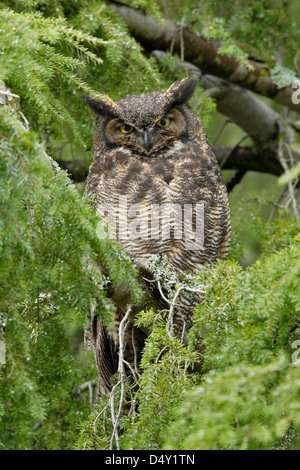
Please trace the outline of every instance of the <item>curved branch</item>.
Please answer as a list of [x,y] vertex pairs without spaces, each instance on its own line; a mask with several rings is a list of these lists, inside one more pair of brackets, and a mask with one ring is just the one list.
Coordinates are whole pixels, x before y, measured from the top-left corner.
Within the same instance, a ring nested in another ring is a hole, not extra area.
[[233,169],[243,171],[254,171],[272,174],[277,176],[281,175],[284,171],[280,162],[277,158],[274,158],[274,154],[267,150],[263,149],[255,151],[253,147],[249,146],[241,146],[221,145],[212,147],[218,162],[220,165],[222,162],[222,170]]
[[[223,114],[240,127],[254,140],[257,145],[274,149],[278,147],[278,135],[279,127],[282,128],[283,124],[281,116],[250,91],[243,88],[242,87],[210,74],[203,74],[201,69],[190,63],[177,60],[176,67],[180,70],[184,70],[190,75],[197,76],[200,80],[203,87],[210,96],[216,100],[217,108],[219,112]],[[155,50],[151,54],[159,61],[166,58],[167,54],[163,51]],[[285,131],[287,140],[293,140],[295,134],[287,125]]]
[[[220,165],[222,162],[222,169],[232,169],[246,171],[252,171],[265,172],[279,176],[284,172],[279,160],[275,159],[273,154],[265,150],[256,151],[250,146],[219,145],[221,146],[213,146],[213,150]],[[70,178],[77,182],[81,182],[85,181],[88,172],[89,164],[87,160],[73,160],[71,161],[57,160],[57,162],[61,168],[67,170],[70,176]]]
[[279,89],[270,76],[270,70],[262,63],[249,59],[249,63],[252,67],[252,71],[242,65],[235,59],[222,54],[218,54],[218,46],[211,41],[206,40],[204,36],[198,36],[186,27],[178,26],[173,22],[168,20],[162,24],[152,17],[134,8],[111,1],[107,1],[108,5],[118,13],[123,18],[132,34],[147,50],[151,51],[155,49],[170,50],[171,46],[173,51],[179,54],[182,59],[183,44],[184,46],[184,59],[201,68],[202,72],[216,75],[229,81],[240,85],[252,91],[272,99],[278,103],[300,113],[300,104],[293,103],[292,96],[295,90],[291,86]]

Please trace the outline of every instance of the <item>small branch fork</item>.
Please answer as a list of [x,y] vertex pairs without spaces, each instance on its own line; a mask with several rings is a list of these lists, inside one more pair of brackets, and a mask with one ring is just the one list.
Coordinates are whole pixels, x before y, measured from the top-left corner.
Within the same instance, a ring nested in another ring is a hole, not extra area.
[[[119,401],[119,405],[116,416],[114,410],[114,402],[115,401],[111,400],[111,413],[113,426],[113,430],[110,441],[110,451],[113,447],[114,438],[115,440],[117,449],[120,450],[119,437],[119,432],[118,427],[120,419],[125,390],[126,372],[125,368],[124,351],[124,340],[126,331],[128,327],[128,320],[133,306],[130,305],[125,315],[121,321],[119,327],[119,361],[118,365],[119,377],[119,382],[121,386],[121,392]],[[126,366],[128,363],[126,360]]]
[[[170,307],[168,316],[167,331],[170,338],[171,340],[172,338],[172,331],[174,314],[174,310],[176,306],[180,306],[181,305],[176,303],[178,298],[179,298],[180,293],[184,291],[201,294],[205,294],[205,291],[188,287],[189,286],[179,286],[170,304]],[[185,331],[185,327],[184,327],[182,332],[182,336],[181,339],[183,340],[184,335]],[[185,321],[184,324],[185,325]]]
[[0,94],[11,97],[18,98],[19,100],[20,96],[15,94],[14,94],[7,90],[0,90]]
[[[300,216],[298,207],[297,202],[297,188],[299,188],[299,177],[296,177],[294,181],[289,180],[287,186],[283,190],[279,196],[276,202],[273,202],[273,208],[269,217],[270,221],[274,216],[277,208],[287,208],[291,204],[294,216],[298,223],[300,223]],[[279,146],[278,153],[278,159],[285,173],[288,173],[290,169],[295,165],[293,155],[289,146],[286,142],[282,142]],[[289,165],[287,162],[288,159]]]
[[[290,180],[288,183],[289,198],[291,202],[294,215],[294,216],[299,224],[300,222],[300,217],[297,205],[296,195],[295,194],[293,182]],[[289,147],[285,142],[282,146],[286,151],[288,155],[290,162],[291,168],[294,164],[292,153]],[[290,170],[285,160],[283,155],[280,155],[279,158],[281,164],[283,168],[286,173]],[[296,180],[295,184],[297,185],[298,181],[297,177]]]
[[[157,284],[160,294],[164,301],[170,305],[168,316],[167,329],[168,336],[169,336],[171,340],[173,336],[172,333],[173,320],[174,314],[174,310],[176,306],[180,307],[186,307],[185,305],[178,303],[177,302],[179,296],[182,291],[186,291],[194,293],[203,294],[205,293],[205,291],[198,289],[191,288],[185,285],[179,286],[172,300],[167,299],[163,292],[161,284],[159,280],[157,280]],[[182,337],[184,334],[184,330],[183,328]]]
[[[126,384],[132,398],[131,413],[135,408],[135,401],[131,391],[132,386],[129,385],[127,379],[127,375],[125,366],[128,367],[135,381],[135,384],[138,383],[139,375],[137,368],[136,354],[136,350],[134,346],[134,334],[132,337],[133,348],[135,357],[134,360],[135,367],[134,369],[124,357],[125,347],[125,335],[130,323],[129,319],[132,308],[131,304],[127,310],[125,315],[121,321],[119,327],[119,355],[118,368],[119,378],[117,383],[113,387],[110,393],[108,402],[104,408],[100,412],[95,419],[93,424],[94,430],[94,434],[97,435],[96,424],[100,417],[105,413],[109,407],[111,411],[111,420],[113,428],[110,438],[109,450],[113,450],[115,444],[117,450],[120,450],[120,443],[119,426],[126,389]],[[115,394],[120,386],[120,394],[118,407],[116,412]]]
[[[96,417],[93,423],[95,437],[97,434],[96,424],[100,417],[105,414],[109,408],[111,412],[111,420],[113,428],[110,438],[109,449],[113,451],[114,445],[118,451],[120,448],[120,440],[119,427],[126,390],[128,390],[132,399],[132,403],[130,413],[135,409],[135,400],[132,394],[132,385],[128,384],[128,379],[126,371],[126,367],[129,369],[136,384],[138,384],[139,378],[139,373],[137,368],[136,355],[136,351],[134,345],[134,338],[132,335],[132,341],[134,353],[134,369],[124,357],[125,349],[125,338],[126,332],[130,323],[129,317],[133,307],[130,305],[127,310],[125,315],[120,323],[118,336],[119,340],[119,354],[118,369],[119,377],[117,382],[113,387],[110,393],[108,401],[106,405]],[[172,300],[167,299],[163,292],[161,284],[159,280],[156,280],[160,294],[165,302],[169,304],[168,319],[166,327],[168,335],[173,340],[173,330],[172,332],[174,312],[175,307],[183,306],[177,302],[181,293],[185,291],[204,295],[205,291],[198,289],[191,288],[185,285],[179,286]],[[118,406],[116,411],[115,394],[118,389],[120,389],[120,394]],[[156,360],[158,361],[163,351],[167,346],[165,346]],[[183,336],[185,328],[184,327],[182,335]]]
[[[182,285],[178,287],[172,300],[169,300],[165,295],[163,291],[161,283],[159,279],[150,280],[146,278],[144,278],[145,281],[150,282],[156,282],[160,294],[162,298],[170,307],[168,312],[167,333],[171,340],[173,338],[172,329],[173,323],[174,311],[175,307],[186,307],[186,305],[177,302],[179,296],[182,291],[186,291],[195,293],[200,294],[205,294],[205,291],[198,289],[191,288],[185,285]],[[184,328],[182,334],[182,340],[184,333]]]

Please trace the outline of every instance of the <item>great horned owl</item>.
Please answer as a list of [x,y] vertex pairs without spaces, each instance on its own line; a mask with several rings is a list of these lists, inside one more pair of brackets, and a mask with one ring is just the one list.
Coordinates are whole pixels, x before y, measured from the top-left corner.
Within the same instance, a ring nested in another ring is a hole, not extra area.
[[[86,96],[82,97],[98,115],[94,141],[94,156],[86,183],[86,191],[94,201],[96,210],[114,227],[114,235],[143,272],[149,259],[154,255],[163,257],[180,273],[194,273],[205,263],[211,263],[218,259],[226,260],[230,238],[230,217],[227,192],[223,178],[215,157],[208,143],[206,133],[199,118],[187,103],[193,94],[198,81],[188,78],[171,84],[166,92],[153,92],[127,97],[115,102],[111,100],[106,101]],[[117,343],[103,326],[99,317],[92,317],[92,326],[95,355],[100,378],[100,390],[107,393],[111,375],[116,371]],[[185,314],[187,323],[190,327],[193,309],[191,305]],[[140,348],[143,341],[140,335]]]

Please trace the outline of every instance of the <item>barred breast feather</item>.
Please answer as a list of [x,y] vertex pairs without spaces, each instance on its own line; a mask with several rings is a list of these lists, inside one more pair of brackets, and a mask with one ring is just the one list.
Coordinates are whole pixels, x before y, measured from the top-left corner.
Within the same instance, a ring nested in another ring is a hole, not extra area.
[[[206,134],[200,119],[188,104],[197,84],[195,80],[188,78],[172,84],[166,92],[154,92],[125,98],[116,102],[109,99],[105,101],[89,97],[83,97],[98,115],[94,141],[94,154],[86,184],[86,190],[93,200],[95,208],[101,216],[109,225],[109,235],[120,242],[146,278],[151,281],[151,275],[148,271],[148,262],[154,255],[165,259],[179,275],[195,274],[204,264],[226,259],[230,241],[230,215],[227,191],[220,168],[209,145]],[[98,317],[93,316],[92,322],[100,322],[93,331],[98,333],[93,340],[96,359],[102,390],[109,390],[109,377],[113,372],[114,356],[117,350],[117,340],[110,337]],[[179,300],[181,306],[175,309],[174,318],[179,334],[191,327],[194,305],[189,296],[182,295]],[[132,336],[136,338],[140,355],[145,336],[132,325]],[[148,290],[152,296],[161,299],[160,293],[154,283],[148,281]],[[124,315],[124,305],[116,305],[118,316]],[[130,357],[130,344],[127,343],[127,356]]]

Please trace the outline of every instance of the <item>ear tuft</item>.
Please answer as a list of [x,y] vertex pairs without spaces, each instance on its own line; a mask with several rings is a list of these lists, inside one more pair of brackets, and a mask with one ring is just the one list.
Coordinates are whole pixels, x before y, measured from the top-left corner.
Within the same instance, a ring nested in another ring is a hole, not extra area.
[[103,115],[107,116],[116,117],[117,113],[117,106],[115,102],[108,97],[107,96],[105,101],[100,99],[91,97],[86,95],[81,96],[81,97],[91,108],[91,109],[99,115]]
[[175,105],[179,105],[186,104],[191,98],[194,92],[198,82],[198,80],[189,77],[179,81],[175,81],[168,89],[165,93],[169,101],[169,106],[171,107]]

